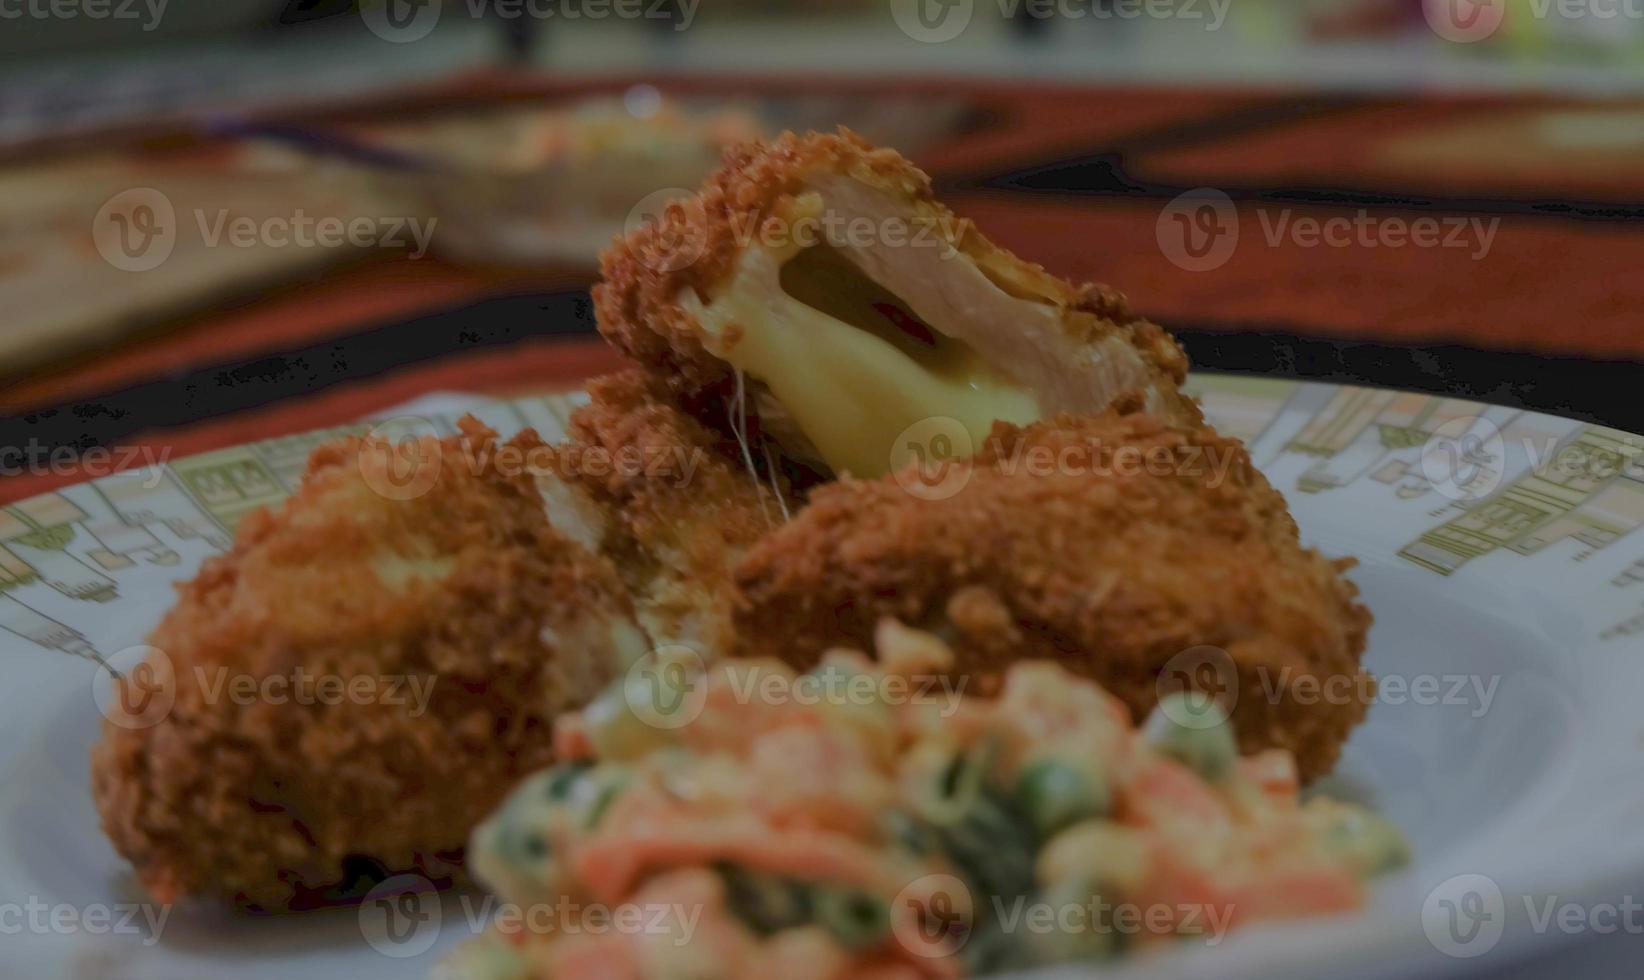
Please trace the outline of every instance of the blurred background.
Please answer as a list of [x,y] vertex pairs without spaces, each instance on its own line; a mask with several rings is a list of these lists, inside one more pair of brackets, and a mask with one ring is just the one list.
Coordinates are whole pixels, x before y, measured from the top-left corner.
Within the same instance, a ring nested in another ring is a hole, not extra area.
[[[600,245],[703,177],[725,143],[790,129],[848,127],[903,151],[931,173],[941,197],[1004,245],[1066,276],[1110,283],[1183,337],[1200,369],[1310,377],[1468,395],[1641,430],[1644,285],[1644,0],[495,0],[0,0],[0,447],[156,446],[173,456],[342,423],[434,391],[507,395],[567,388],[616,362],[595,337],[587,295]],[[0,503],[65,483],[62,473],[0,476]]]

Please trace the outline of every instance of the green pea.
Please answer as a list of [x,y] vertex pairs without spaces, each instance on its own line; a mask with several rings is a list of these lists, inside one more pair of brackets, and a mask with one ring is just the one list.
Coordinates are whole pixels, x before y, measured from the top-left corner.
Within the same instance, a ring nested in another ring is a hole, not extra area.
[[1327,832],[1324,839],[1327,844],[1349,855],[1362,875],[1372,876],[1387,872],[1408,863],[1411,857],[1411,852],[1407,839],[1392,822],[1378,815],[1355,807],[1346,808]]
[[1106,815],[1111,805],[1108,787],[1073,766],[1055,759],[1047,759],[1027,765],[1019,775],[1016,787],[1016,798],[1022,810],[1033,824],[1042,841],[1068,826],[1083,819]]
[[1230,774],[1238,758],[1235,737],[1226,712],[1219,703],[1202,694],[1177,693],[1163,699],[1144,725],[1144,736],[1153,747],[1186,765],[1208,781],[1217,782]]

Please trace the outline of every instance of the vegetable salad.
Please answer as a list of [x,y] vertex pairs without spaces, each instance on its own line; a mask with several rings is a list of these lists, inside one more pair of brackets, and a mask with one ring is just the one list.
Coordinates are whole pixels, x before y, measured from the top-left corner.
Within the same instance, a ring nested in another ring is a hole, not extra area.
[[740,978],[953,977],[1077,960],[1103,960],[1180,941],[1218,942],[1227,930],[1254,921],[1353,911],[1363,905],[1367,880],[1407,859],[1405,840],[1388,822],[1358,807],[1321,798],[1300,802],[1294,761],[1281,749],[1240,757],[1221,707],[1192,695],[1167,698],[1139,730],[1120,701],[1050,662],[1018,662],[986,691],[943,697],[953,656],[937,638],[888,621],[877,631],[878,662],[856,652],[833,652],[808,676],[765,661],[726,661],[707,667],[687,654],[634,671],[581,713],[562,718],[554,733],[561,764],[526,781],[472,838],[470,864],[508,909],[543,912],[505,916],[446,964],[447,975],[489,980],[551,978]]

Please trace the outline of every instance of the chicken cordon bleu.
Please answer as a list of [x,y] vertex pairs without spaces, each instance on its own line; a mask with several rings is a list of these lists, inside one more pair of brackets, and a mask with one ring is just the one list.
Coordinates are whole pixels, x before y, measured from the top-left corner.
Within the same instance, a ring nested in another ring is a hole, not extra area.
[[1161,328],[1133,314],[1122,296],[1102,286],[1073,286],[995,246],[933,198],[929,178],[894,151],[874,148],[843,129],[839,134],[785,135],[771,143],[737,147],[694,198],[671,204],[660,217],[617,242],[602,258],[604,281],[594,290],[601,329],[612,341],[687,397],[707,391],[739,404],[791,457],[825,471],[873,478],[895,467],[897,435],[930,416],[956,419],[977,445],[998,419],[1024,425],[1062,412],[1097,413],[1124,391],[1140,392],[1147,409],[1169,420],[1199,420],[1197,406],[1178,391],[1188,365],[1180,348]]
[[[1305,779],[1328,772],[1348,734],[1365,714],[1375,683],[1359,668],[1370,617],[1341,571],[1350,566],[1302,547],[1283,500],[1253,465],[1243,445],[1203,427],[1168,423],[1123,399],[1113,410],[1087,418],[1063,416],[1024,428],[1000,423],[960,479],[933,496],[907,472],[869,481],[845,479],[817,490],[794,520],[761,541],[738,568],[737,655],[779,657],[804,670],[832,646],[864,646],[881,617],[892,616],[942,635],[954,649],[960,674],[995,674],[1022,657],[1050,658],[1104,686],[1142,719],[1172,683],[1224,697],[1244,752],[1276,748],[1292,752]],[[1306,696],[1311,684],[1346,677],[1357,696],[1342,703]]]
[[[344,899],[386,873],[415,870],[439,879],[455,873],[469,829],[523,776],[553,761],[547,733],[558,712],[578,707],[649,648],[612,566],[554,528],[532,473],[499,461],[526,458],[546,448],[528,431],[502,448],[477,422],[460,436],[398,445],[371,438],[332,442],[316,451],[298,493],[280,507],[248,516],[231,551],[208,561],[152,635],[148,678],[162,677],[172,703],[159,717],[110,720],[93,754],[93,793],[108,835],[150,893],[163,903],[199,894],[274,912]],[[559,520],[575,525],[577,517],[560,507]]]

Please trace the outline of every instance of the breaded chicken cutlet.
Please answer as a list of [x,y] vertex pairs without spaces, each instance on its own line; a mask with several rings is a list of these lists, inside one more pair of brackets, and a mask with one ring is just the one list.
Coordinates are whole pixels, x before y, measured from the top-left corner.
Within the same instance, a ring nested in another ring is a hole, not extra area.
[[[356,878],[414,869],[437,879],[452,873],[469,831],[521,777],[550,763],[548,728],[559,711],[579,706],[648,648],[612,566],[553,528],[531,473],[498,465],[498,443],[479,423],[466,422],[462,436],[421,440],[414,458],[378,439],[346,439],[315,451],[299,491],[280,507],[248,516],[231,551],[209,560],[150,638],[175,697],[168,712],[138,728],[108,723],[93,755],[93,791],[105,830],[156,900],[208,895],[272,912],[343,898]],[[508,444],[522,457],[544,448],[529,431]],[[404,471],[417,460],[436,460],[435,469]]]
[[739,146],[693,198],[671,204],[659,218],[618,241],[602,257],[603,282],[594,290],[600,328],[607,337],[687,400],[713,392],[723,404],[740,399],[790,457],[825,471],[877,477],[900,463],[897,435],[928,416],[955,418],[978,445],[996,419],[1025,424],[1060,413],[1094,414],[1123,392],[1139,392],[1149,410],[1168,419],[1197,423],[1198,407],[1178,391],[1188,365],[1179,345],[1160,328],[1132,313],[1122,295],[1098,285],[1073,286],[997,247],[933,198],[929,178],[893,150],[877,149],[844,130],[837,134],[785,135],[771,143]]
[[[596,300],[602,331],[683,402],[707,404],[709,416],[746,412],[783,456],[826,473],[867,478],[821,486],[792,522],[760,541],[737,570],[736,655],[777,654],[804,668],[831,645],[864,645],[882,615],[935,626],[966,624],[961,670],[989,671],[1019,657],[1055,655],[1119,692],[1140,718],[1154,703],[1159,672],[1173,657],[1199,645],[1225,648],[1238,674],[1240,731],[1246,748],[1289,747],[1310,777],[1327,770],[1366,705],[1304,707],[1284,692],[1273,701],[1254,682],[1299,675],[1365,680],[1359,666],[1369,617],[1338,565],[1302,548],[1282,499],[1251,466],[1242,446],[1205,428],[1198,406],[1180,392],[1187,361],[1176,342],[1107,287],[1068,284],[998,248],[934,200],[928,178],[902,158],[842,131],[738,148],[700,191],[607,250]],[[1220,455],[1229,469],[1214,481],[1179,472],[1127,476],[1023,471],[1018,456],[1094,444],[1116,449]],[[894,474],[943,460],[975,470],[971,485],[950,500],[912,492]]]
[[[1304,778],[1328,772],[1350,730],[1363,718],[1373,683],[1359,668],[1370,617],[1342,572],[1351,562],[1333,562],[1302,546],[1283,500],[1252,464],[1243,445],[1203,427],[1167,423],[1130,405],[1089,418],[1062,417],[1024,428],[1001,423],[959,479],[935,486],[910,471],[872,481],[846,480],[818,489],[795,519],[760,542],[735,572],[742,593],[736,617],[739,656],[774,656],[808,668],[829,648],[867,644],[882,617],[895,617],[941,634],[958,653],[958,674],[996,674],[1018,659],[1049,656],[1124,700],[1139,721],[1153,709],[1164,670],[1224,670],[1235,695],[1228,701],[1244,752],[1277,746],[1294,752]],[[1362,698],[1339,704],[1292,694],[1328,677],[1351,677]],[[1194,685],[1219,686],[1195,673]]]

